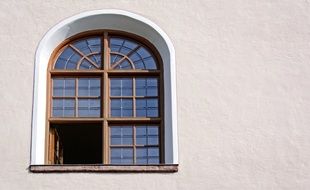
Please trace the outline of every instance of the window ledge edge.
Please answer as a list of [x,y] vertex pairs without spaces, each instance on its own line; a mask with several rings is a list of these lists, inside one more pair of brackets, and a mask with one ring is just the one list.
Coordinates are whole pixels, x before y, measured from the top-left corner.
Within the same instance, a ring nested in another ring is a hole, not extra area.
[[106,165],[102,164],[98,165],[99,164],[93,165],[79,165],[73,164],[75,165],[30,165],[29,167],[29,171],[33,173],[74,173],[81,172],[88,173],[86,172],[93,173],[98,172],[107,173],[111,172],[118,173],[173,173],[178,172],[178,164],[170,164],[148,165]]

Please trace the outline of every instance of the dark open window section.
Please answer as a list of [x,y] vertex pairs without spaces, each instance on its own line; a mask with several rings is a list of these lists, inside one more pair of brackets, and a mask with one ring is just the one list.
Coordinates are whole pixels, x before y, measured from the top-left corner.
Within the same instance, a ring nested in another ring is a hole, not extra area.
[[54,144],[54,159],[56,164],[98,164],[102,163],[102,128],[100,125],[88,124],[83,124],[75,125],[65,124],[63,125],[52,125],[50,129],[54,131],[56,138]]

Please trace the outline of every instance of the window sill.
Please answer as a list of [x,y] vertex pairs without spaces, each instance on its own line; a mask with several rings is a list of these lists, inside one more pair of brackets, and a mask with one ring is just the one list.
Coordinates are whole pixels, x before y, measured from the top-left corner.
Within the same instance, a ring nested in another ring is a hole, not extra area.
[[126,173],[173,173],[178,171],[178,164],[165,164],[163,165],[30,165],[29,170],[34,173],[62,173],[83,172],[100,172],[105,173],[103,172]]

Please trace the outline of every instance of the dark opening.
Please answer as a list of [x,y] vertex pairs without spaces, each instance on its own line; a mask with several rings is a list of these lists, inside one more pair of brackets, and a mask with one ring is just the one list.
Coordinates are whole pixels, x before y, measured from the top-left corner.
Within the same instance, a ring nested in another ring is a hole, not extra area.
[[81,125],[57,125],[53,126],[57,132],[59,136],[59,143],[61,146],[60,150],[55,150],[55,152],[62,151],[62,156],[63,164],[98,164],[102,163],[102,128],[100,125],[86,124]]

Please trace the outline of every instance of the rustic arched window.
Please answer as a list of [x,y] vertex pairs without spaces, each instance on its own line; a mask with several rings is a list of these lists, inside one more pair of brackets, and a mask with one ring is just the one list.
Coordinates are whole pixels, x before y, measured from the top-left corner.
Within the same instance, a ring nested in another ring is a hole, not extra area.
[[50,62],[48,72],[49,81],[48,94],[47,118],[48,132],[48,164],[90,164],[143,165],[164,163],[164,154],[163,133],[164,129],[163,114],[163,76],[162,61],[155,47],[145,39],[132,34],[113,31],[95,31],[76,35],[65,41],[55,49]]
[[[159,171],[172,172],[177,171],[178,159],[177,114],[175,58],[175,52],[172,42],[164,31],[154,23],[146,18],[136,14],[125,11],[112,9],[106,9],[80,13],[64,20],[52,27],[41,40],[36,51],[35,62],[31,147],[30,172],[62,171]],[[124,168],[117,165],[126,165]]]

